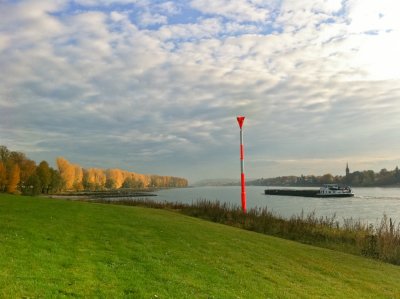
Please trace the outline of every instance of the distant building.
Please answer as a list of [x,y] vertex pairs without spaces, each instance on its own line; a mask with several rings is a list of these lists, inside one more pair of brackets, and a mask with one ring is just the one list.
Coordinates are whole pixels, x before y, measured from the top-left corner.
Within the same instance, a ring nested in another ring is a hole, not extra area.
[[350,173],[349,164],[347,161],[346,166],[346,178],[345,180],[348,185],[350,178]]

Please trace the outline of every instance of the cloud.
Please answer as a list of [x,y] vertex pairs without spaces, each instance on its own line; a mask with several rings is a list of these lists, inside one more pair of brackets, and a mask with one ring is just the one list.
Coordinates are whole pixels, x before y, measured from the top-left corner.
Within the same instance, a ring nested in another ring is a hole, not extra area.
[[349,28],[352,32],[359,33],[371,31],[400,30],[400,21],[396,13],[400,7],[399,3],[395,1],[386,0],[378,2],[373,2],[365,3],[365,1],[354,0],[346,2],[346,16],[349,23]]
[[270,11],[267,6],[259,1],[239,0],[235,1],[221,0],[191,0],[191,6],[196,9],[204,13],[213,15],[222,16],[229,19],[233,19],[240,22],[263,22],[267,21],[270,14]]
[[[315,158],[314,166],[345,160],[359,161],[357,165],[371,165],[374,156],[388,157],[395,162],[400,147],[397,130],[400,124],[397,116],[400,112],[399,64],[397,59],[399,34],[397,19],[393,17],[394,6],[388,9],[380,5],[370,9],[355,1],[295,1],[271,2],[267,7],[263,1],[210,2],[197,0],[188,3],[168,1],[151,2],[139,1],[44,1],[37,5],[32,2],[1,2],[0,7],[0,67],[5,75],[0,83],[0,140],[12,149],[24,151],[35,159],[48,159],[61,155],[85,166],[119,167],[138,172],[177,174],[200,179],[212,168],[214,177],[230,177],[237,172],[237,127],[235,115],[246,114],[245,133],[246,151],[251,177],[291,174],[291,167],[299,171]],[[366,9],[373,15],[371,23],[364,22],[358,12]]]
[[167,17],[163,15],[159,14],[151,14],[150,12],[146,12],[140,15],[140,24],[144,26],[146,26],[156,24],[166,24],[167,22]]
[[176,15],[180,13],[181,11],[180,7],[175,3],[172,1],[167,1],[156,5],[157,9],[169,15]]
[[133,4],[139,4],[144,5],[149,3],[149,1],[147,0],[75,0],[71,2],[81,5],[86,6],[108,6],[122,4],[122,5]]

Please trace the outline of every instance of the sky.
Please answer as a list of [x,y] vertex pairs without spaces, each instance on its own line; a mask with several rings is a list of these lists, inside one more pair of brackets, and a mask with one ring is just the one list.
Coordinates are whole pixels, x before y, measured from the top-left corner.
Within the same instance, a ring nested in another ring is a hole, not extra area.
[[0,143],[12,150],[24,152],[28,157],[38,162],[45,160],[54,166],[56,157],[61,156],[84,167],[118,168],[139,173],[180,176],[195,182],[202,179],[227,178],[240,179],[239,132],[236,116],[244,114],[245,172],[248,178],[264,178],[288,175],[321,175],[325,174],[344,175],[347,161],[351,171],[393,169],[400,164],[400,19],[398,15],[400,2],[396,0],[230,0],[183,0],[171,1],[155,0],[0,0]]

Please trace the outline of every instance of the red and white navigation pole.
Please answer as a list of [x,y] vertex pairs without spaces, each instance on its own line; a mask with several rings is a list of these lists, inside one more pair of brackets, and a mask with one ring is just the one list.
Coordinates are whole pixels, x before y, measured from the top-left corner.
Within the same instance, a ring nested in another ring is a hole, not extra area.
[[245,214],[246,212],[246,200],[245,183],[244,164],[244,152],[243,137],[243,133],[242,129],[245,117],[243,116],[238,116],[237,119],[240,129],[240,156],[241,176],[241,198],[242,210]]

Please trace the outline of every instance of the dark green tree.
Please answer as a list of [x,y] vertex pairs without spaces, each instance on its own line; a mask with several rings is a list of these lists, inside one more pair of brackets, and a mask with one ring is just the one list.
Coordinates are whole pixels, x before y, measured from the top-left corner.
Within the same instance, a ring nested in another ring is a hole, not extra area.
[[8,150],[6,146],[0,145],[0,159],[5,165],[8,160],[10,155],[10,151]]
[[51,183],[52,175],[50,168],[47,162],[46,161],[42,161],[38,166],[36,170],[36,173],[40,181],[41,185],[41,193],[48,193],[49,187]]
[[22,192],[23,194],[28,195],[34,196],[40,194],[42,190],[41,186],[41,182],[38,175],[36,174],[34,174],[30,176],[25,183],[25,185],[21,186]]
[[49,184],[47,193],[56,193],[64,189],[65,183],[62,178],[59,172],[59,171],[56,170],[52,168],[50,168],[51,178],[50,184]]

